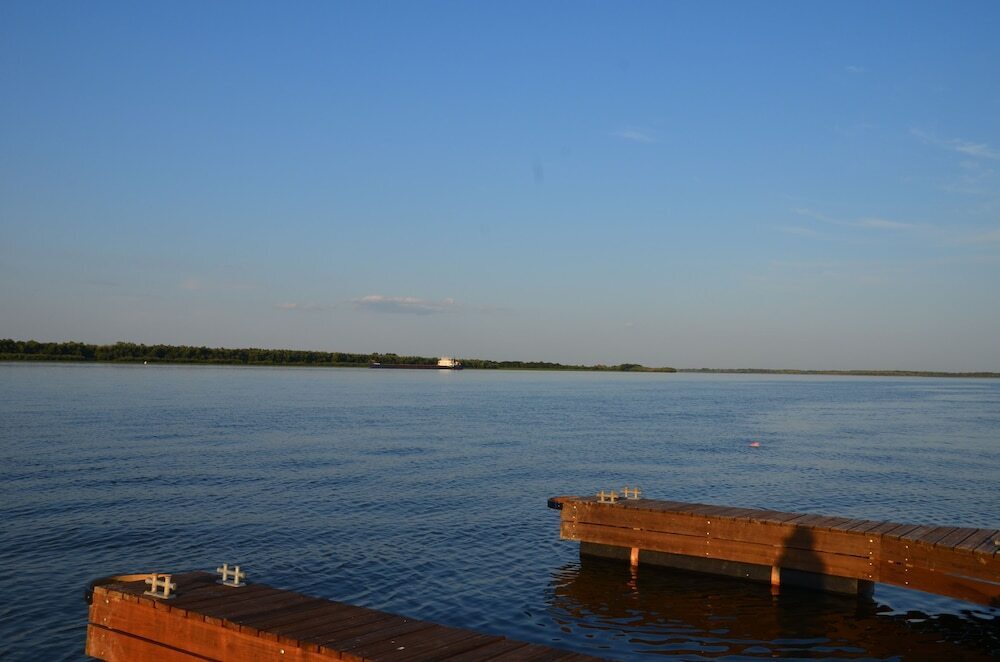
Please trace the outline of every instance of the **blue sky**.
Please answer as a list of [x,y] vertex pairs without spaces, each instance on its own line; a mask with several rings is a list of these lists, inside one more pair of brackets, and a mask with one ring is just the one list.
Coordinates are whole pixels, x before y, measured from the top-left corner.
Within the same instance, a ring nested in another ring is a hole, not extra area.
[[444,354],[504,359],[710,367],[1000,370],[1000,4],[993,2],[800,2],[220,3],[5,2],[0,11],[0,337]]

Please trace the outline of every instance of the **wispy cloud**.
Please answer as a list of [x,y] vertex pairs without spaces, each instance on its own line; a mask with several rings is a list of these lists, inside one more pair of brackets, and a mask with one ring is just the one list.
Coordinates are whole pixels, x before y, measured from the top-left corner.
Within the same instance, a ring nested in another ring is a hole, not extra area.
[[852,74],[858,75],[863,74],[867,72],[866,68],[862,66],[853,65],[849,65],[845,67],[845,71]]
[[911,128],[910,134],[925,143],[954,151],[975,158],[982,158],[994,160],[1000,160],[1000,150],[991,147],[985,143],[976,143],[956,138],[952,139],[941,138],[931,133],[915,128]]
[[961,238],[957,243],[972,244],[989,244],[1000,243],[1000,228],[990,231]]
[[792,213],[828,223],[835,223],[836,221],[828,216],[814,210],[806,208],[791,208]]
[[811,239],[830,240],[834,238],[829,235],[818,231],[814,229],[800,226],[779,226],[775,229],[787,234]]
[[453,299],[449,298],[438,301],[433,301],[412,297],[406,297],[375,295],[369,295],[350,301],[356,309],[375,312],[421,315],[426,315],[456,312],[462,307]]
[[632,128],[626,128],[613,132],[611,135],[627,141],[645,144],[651,144],[659,142],[652,132],[644,129]]
[[[847,227],[875,230],[904,231],[912,231],[920,229],[922,226],[910,223],[875,217],[868,217],[846,220],[834,218],[810,209],[797,208],[790,210],[795,214],[816,220],[826,224]],[[784,230],[787,228],[779,228]]]
[[878,218],[864,218],[848,223],[850,226],[862,228],[903,231],[916,230],[918,226],[908,223]]
[[321,304],[313,302],[282,302],[274,305],[276,309],[288,311],[302,311],[311,312],[325,310],[332,308],[333,306],[326,304]]

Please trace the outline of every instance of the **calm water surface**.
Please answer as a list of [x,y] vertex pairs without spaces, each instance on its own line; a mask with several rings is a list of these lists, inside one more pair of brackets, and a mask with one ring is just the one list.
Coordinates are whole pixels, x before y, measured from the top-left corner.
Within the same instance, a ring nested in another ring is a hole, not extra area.
[[627,374],[0,364],[0,658],[16,660],[82,660],[86,614],[81,589],[95,576],[151,570],[213,569],[224,561],[244,564],[257,581],[406,615],[618,659],[668,654],[686,658],[988,659],[1000,650],[1000,611],[880,585],[870,603],[789,589],[774,597],[764,585],[586,560],[581,563],[576,543],[558,541],[558,514],[546,508],[546,497],[639,484],[649,497],[893,520],[989,527],[1000,525],[1000,381],[972,380]]

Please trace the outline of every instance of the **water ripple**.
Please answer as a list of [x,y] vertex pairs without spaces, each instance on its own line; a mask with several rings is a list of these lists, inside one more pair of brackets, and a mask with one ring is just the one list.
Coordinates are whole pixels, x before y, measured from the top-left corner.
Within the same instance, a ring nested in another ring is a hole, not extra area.
[[86,613],[79,591],[91,577],[153,569],[211,569],[223,561],[245,563],[257,581],[417,617],[620,659],[655,654],[692,659],[780,657],[858,659],[987,659],[1000,648],[996,610],[880,585],[871,604],[791,590],[773,597],[767,587],[730,580],[580,560],[575,545],[558,540],[558,516],[545,508],[545,497],[640,484],[648,496],[879,519],[994,527],[1000,487],[989,479],[1000,471],[1000,383],[968,380],[848,379],[464,372],[443,377],[433,372],[21,365],[0,365],[0,592],[31,597],[0,606],[3,659],[81,660]]

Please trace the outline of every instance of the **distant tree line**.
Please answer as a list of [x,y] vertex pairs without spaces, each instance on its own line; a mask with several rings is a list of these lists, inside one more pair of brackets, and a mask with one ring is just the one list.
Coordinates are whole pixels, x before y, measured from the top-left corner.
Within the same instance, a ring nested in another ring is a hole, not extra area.
[[[149,345],[126,342],[119,342],[112,345],[100,345],[71,342],[59,343],[0,339],[0,360],[76,361],[174,363],[204,363],[211,364],[363,367],[375,361],[384,365],[436,365],[437,357],[406,356],[393,353],[375,353],[371,354],[254,348],[235,349],[164,345]],[[464,367],[475,369],[597,370],[618,371],[646,371],[673,372],[673,368],[647,368],[637,364],[582,366],[545,362],[495,361],[479,359],[460,359]]]
[[675,372],[675,369],[667,367],[655,368],[644,367],[640,364],[628,363],[616,365],[609,365],[599,364],[591,366],[581,365],[571,365],[539,361],[499,361],[480,359],[461,359],[463,366],[467,368],[482,369],[508,369],[559,370],[606,371],[664,372]]

